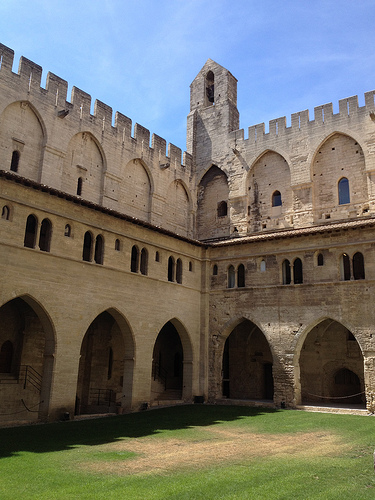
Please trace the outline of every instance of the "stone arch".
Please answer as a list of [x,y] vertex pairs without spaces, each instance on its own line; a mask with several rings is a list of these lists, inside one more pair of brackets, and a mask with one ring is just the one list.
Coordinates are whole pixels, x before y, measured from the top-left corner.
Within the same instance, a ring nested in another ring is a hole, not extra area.
[[133,378],[135,346],[133,333],[127,320],[116,308],[110,307],[97,315],[90,323],[82,340],[77,383],[77,392],[75,414],[115,412],[119,407],[130,409],[132,402]]
[[[249,226],[252,231],[257,231],[261,229],[276,229],[290,226],[290,215],[293,209],[293,199],[291,185],[291,173],[289,165],[285,157],[273,150],[266,150],[254,161],[248,173],[246,186],[249,221]],[[274,196],[276,192],[281,203],[274,203]]]
[[79,194],[83,198],[98,204],[102,203],[102,197],[104,173],[106,166],[105,155],[100,143],[92,133],[87,131],[83,131],[76,134],[71,138],[68,145],[65,159],[63,165],[63,170],[61,178],[61,189],[66,192],[73,195]]
[[211,165],[202,177],[198,186],[197,215],[197,233],[198,239],[206,239],[229,236],[230,232],[230,213],[224,216],[218,216],[218,207],[224,200],[229,206],[229,188],[227,176],[225,172],[215,165]]
[[122,171],[123,179],[120,185],[120,195],[119,200],[122,207],[126,214],[149,222],[151,217],[152,193],[153,195],[154,187],[153,179],[149,169],[143,160],[139,158],[134,158],[127,163]]
[[17,168],[12,169],[23,176],[33,180],[39,182],[41,178],[42,166],[44,147],[47,141],[46,127],[37,109],[29,101],[17,101],[8,105],[2,112],[0,116],[0,159],[1,163],[5,169],[10,169],[14,155],[14,151],[18,157]]
[[[305,403],[318,404],[360,404],[364,406],[365,394],[349,398],[343,396],[344,387],[335,387],[334,378],[338,371],[345,368],[356,374],[361,382],[361,392],[364,392],[364,359],[362,347],[356,338],[351,327],[330,317],[322,317],[304,330],[297,340],[295,350],[294,360],[295,382],[295,396],[297,404]],[[350,396],[349,392],[345,396]]]
[[216,356],[214,360],[214,378],[213,382],[216,388],[216,398],[226,397],[232,399],[274,399],[273,367],[275,358],[271,344],[259,326],[248,318],[241,316],[227,323],[221,334],[216,340]]
[[184,324],[178,319],[174,317],[165,323],[159,331],[154,343],[152,369],[151,394],[151,400],[175,399],[192,400],[193,363],[193,349],[190,337]]
[[191,230],[191,196],[187,187],[180,179],[178,179],[170,183],[167,192],[164,213],[164,221],[165,228],[171,230],[176,233],[181,235],[188,236]]
[[[363,150],[357,140],[349,135],[335,131],[326,137],[315,150],[311,163],[311,177],[313,181],[313,209],[315,221],[330,218],[343,218],[344,211],[347,215],[348,209],[361,213],[368,199],[366,169]],[[340,203],[338,183],[343,178],[347,178],[349,185],[348,202]]]
[[[0,308],[0,346],[5,341],[10,341],[13,346],[13,353],[10,370],[0,389],[1,408],[6,410],[7,414],[22,414],[22,420],[34,421],[47,420],[49,413],[52,378],[56,340],[55,330],[51,318],[43,306],[32,296],[23,294],[3,304]],[[6,420],[8,416],[0,414],[0,420]],[[22,401],[24,401],[29,411],[25,407]],[[15,418],[10,416],[11,421]],[[18,384],[13,383],[18,380]]]

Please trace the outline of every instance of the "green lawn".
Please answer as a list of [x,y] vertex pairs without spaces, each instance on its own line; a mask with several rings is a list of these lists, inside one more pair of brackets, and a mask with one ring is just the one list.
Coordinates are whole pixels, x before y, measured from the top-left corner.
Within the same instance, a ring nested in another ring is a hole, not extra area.
[[194,405],[148,411],[140,413],[100,419],[0,429],[0,500],[29,499],[176,499],[325,499],[375,499],[375,480],[373,454],[375,445],[374,418],[369,416],[321,414],[284,410],[270,410],[242,407]]

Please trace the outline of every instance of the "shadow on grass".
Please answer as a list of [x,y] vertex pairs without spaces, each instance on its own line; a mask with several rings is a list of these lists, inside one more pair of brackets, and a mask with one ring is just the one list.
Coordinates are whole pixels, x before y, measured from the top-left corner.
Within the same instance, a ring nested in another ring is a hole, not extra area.
[[160,409],[112,417],[98,418],[90,420],[65,422],[0,429],[0,459],[22,452],[40,453],[67,450],[77,445],[91,446],[113,442],[122,438],[142,437],[154,435],[163,430],[177,430],[188,429],[194,426],[206,426],[213,425],[222,421],[232,421],[250,416],[256,417],[268,413],[273,413],[278,410],[263,408],[255,408],[232,406],[189,405]]

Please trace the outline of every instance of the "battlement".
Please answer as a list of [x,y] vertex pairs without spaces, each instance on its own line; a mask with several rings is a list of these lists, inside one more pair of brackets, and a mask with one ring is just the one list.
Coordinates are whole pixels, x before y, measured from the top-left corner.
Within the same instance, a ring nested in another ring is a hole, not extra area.
[[339,113],[333,113],[333,104],[329,103],[315,107],[314,110],[314,119],[310,121],[309,110],[305,110],[291,114],[291,125],[287,127],[287,121],[285,116],[278,118],[269,121],[269,131],[266,133],[265,122],[253,125],[248,128],[248,138],[244,139],[244,129],[235,131],[230,134],[237,142],[242,140],[246,143],[255,143],[264,140],[269,140],[278,138],[296,131],[302,131],[315,126],[320,126],[324,124],[336,124],[338,125],[344,121],[356,119],[368,115],[375,113],[375,90],[364,93],[365,102],[365,106],[358,106],[358,95],[338,100],[339,108]]
[[92,100],[91,95],[73,85],[70,102],[67,100],[68,82],[51,72],[47,73],[45,89],[41,86],[42,74],[42,67],[22,56],[19,61],[18,73],[13,73],[14,55],[14,50],[0,43],[0,78],[8,79],[11,86],[16,86],[29,95],[43,94],[43,99],[56,108],[59,117],[64,118],[69,114],[72,120],[89,121],[91,126],[97,129],[98,134],[108,134],[112,138],[116,135],[118,141],[144,154],[156,154],[162,167],[169,166],[175,168],[192,169],[193,164],[192,156],[185,152],[182,156],[182,150],[172,144],[168,144],[165,140],[155,134],[151,134],[149,130],[137,123],[134,126],[134,136],[132,136],[132,120],[116,110],[113,121],[113,108],[97,99],[94,101],[93,115],[91,109]]

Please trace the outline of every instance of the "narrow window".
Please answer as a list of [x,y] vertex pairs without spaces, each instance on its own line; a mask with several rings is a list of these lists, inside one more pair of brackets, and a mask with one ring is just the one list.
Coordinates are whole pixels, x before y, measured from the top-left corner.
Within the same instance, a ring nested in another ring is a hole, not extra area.
[[135,273],[138,272],[139,262],[139,252],[138,247],[134,245],[132,248],[131,255],[131,272]]
[[260,264],[260,270],[261,272],[265,272],[266,270],[266,263],[264,259],[263,259]]
[[66,223],[64,231],[64,236],[67,237],[71,237],[71,227],[68,223],[67,225]]
[[341,178],[338,184],[338,189],[339,205],[351,203],[350,202],[349,182],[347,178],[343,177],[344,178]]
[[9,207],[5,205],[4,207],[3,205],[2,211],[1,218],[5,220],[9,220],[10,216],[10,212]]
[[216,276],[218,275],[218,268],[217,264],[214,264],[213,269],[213,275]]
[[235,286],[235,270],[233,266],[231,264],[228,269],[228,288],[234,288]]
[[158,251],[156,251],[155,256],[155,260],[156,262],[160,262],[160,255]]
[[82,195],[83,179],[82,177],[79,177],[77,183],[77,190],[76,192],[77,196],[81,196]]
[[146,249],[144,247],[141,251],[140,260],[140,271],[142,275],[147,275],[148,273],[148,253]]
[[175,269],[175,262],[173,258],[173,257],[170,256],[168,260],[168,281],[172,282],[174,281]]
[[286,285],[291,283],[291,272],[290,263],[288,259],[286,259],[283,261],[282,268],[282,274],[283,284]]
[[50,246],[52,230],[52,226],[51,222],[47,219],[44,219],[41,224],[40,234],[39,239],[39,247],[41,251],[49,252],[50,250]]
[[18,172],[19,162],[20,158],[20,154],[18,150],[14,150],[12,154],[12,156],[10,170],[14,172]]
[[82,257],[83,261],[91,262],[92,256],[92,240],[93,242],[92,234],[88,231],[87,231],[84,236],[83,252]]
[[355,280],[364,279],[365,279],[365,275],[364,258],[362,253],[358,252],[356,252],[353,257],[352,264],[353,262],[353,276]]
[[303,277],[302,262],[300,258],[296,258],[293,264],[293,268],[294,284],[299,284],[303,283]]
[[323,266],[324,264],[324,258],[322,253],[319,253],[317,257],[317,265],[319,266]]
[[227,216],[227,202],[225,201],[220,201],[222,202],[218,203],[217,209],[217,213],[218,217],[223,217]]
[[0,373],[11,373],[12,368],[13,354],[13,345],[11,341],[7,340],[2,345],[0,351]]
[[341,257],[340,267],[341,269],[341,279],[344,280],[350,280],[351,273],[350,272],[350,260],[348,255],[347,254],[343,254]]
[[245,287],[245,268],[243,264],[241,264],[238,266],[237,273],[237,286],[240,287]]
[[181,284],[182,282],[182,278],[183,268],[182,261],[181,259],[177,259],[176,266],[176,279],[177,283]]
[[215,100],[214,85],[214,75],[212,71],[209,71],[206,76],[206,94],[207,102],[210,104],[214,104]]
[[115,251],[120,251],[121,249],[121,243],[119,239],[116,239],[115,242]]
[[193,264],[190,260],[189,262],[189,272],[192,272],[193,270]]
[[103,264],[104,250],[104,241],[103,236],[99,235],[96,237],[95,246],[94,259],[95,263],[99,264]]
[[109,348],[108,357],[108,365],[107,376],[107,380],[109,380],[112,378],[113,364],[113,350],[110,346]]
[[279,191],[275,191],[272,195],[272,207],[274,207],[281,206],[282,204],[281,194]]
[[24,242],[24,246],[30,248],[35,248],[36,240],[37,224],[37,220],[35,216],[33,215],[29,215],[27,219],[25,233]]

